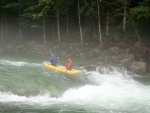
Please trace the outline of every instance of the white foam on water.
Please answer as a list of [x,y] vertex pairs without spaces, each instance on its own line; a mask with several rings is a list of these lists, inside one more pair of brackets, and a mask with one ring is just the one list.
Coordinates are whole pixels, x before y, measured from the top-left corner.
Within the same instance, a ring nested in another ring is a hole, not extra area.
[[0,62],[0,64],[4,65],[13,66],[19,67],[26,66],[33,66],[38,67],[42,65],[42,63],[32,63],[24,61],[16,61],[5,59],[1,59]]
[[[150,95],[149,97],[150,91],[150,85],[145,85],[134,80],[131,76],[126,74],[126,73],[123,74],[115,70],[107,74],[100,74],[97,72],[91,72],[91,74],[87,75],[85,75],[89,81],[93,83],[94,81],[95,85],[86,85],[76,88],[71,88],[65,91],[62,95],[62,96],[56,98],[52,97],[51,98],[50,92],[46,92],[38,95],[36,96],[24,97],[26,96],[19,96],[9,92],[0,92],[0,102],[7,103],[11,102],[18,103],[22,103],[32,105],[39,104],[43,106],[44,105],[57,104],[61,104],[66,103],[71,105],[73,104],[78,106],[84,106],[88,109],[93,109],[93,108],[98,110],[100,108],[115,110],[119,110],[126,111],[126,110],[137,111],[141,109],[145,109],[147,113],[150,111]],[[25,64],[28,62],[24,62]]]
[[125,109],[125,110],[134,108],[137,109],[148,108],[150,111],[150,95],[149,97],[150,91],[150,85],[144,85],[132,79],[131,77],[123,75],[123,74],[116,71],[116,72],[109,73],[108,75],[104,74],[103,75],[96,72],[94,72],[89,76],[88,77],[89,80],[95,81],[98,85],[87,85],[77,89],[72,89],[68,90],[64,93],[63,98],[65,101],[69,101],[69,102],[73,101],[73,103],[85,104],[90,107],[91,106],[95,106],[110,109]]
[[40,94],[36,96],[28,96],[30,97],[23,96],[19,96],[14,94],[10,92],[0,92],[0,102],[5,103],[16,103],[20,104],[18,103],[23,104],[21,103],[26,104],[32,104],[30,105],[34,104],[32,105],[37,104],[42,104],[48,102],[49,102],[54,99],[56,98],[51,98],[50,93],[49,92],[42,94]]

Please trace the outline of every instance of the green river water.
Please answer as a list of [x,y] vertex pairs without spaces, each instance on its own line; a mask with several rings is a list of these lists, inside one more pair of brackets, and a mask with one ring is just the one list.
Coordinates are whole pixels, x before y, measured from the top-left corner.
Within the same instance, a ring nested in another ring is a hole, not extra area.
[[[123,73],[118,69],[113,66],[114,70],[108,74],[101,74],[95,71],[88,74],[82,74],[78,76],[72,77],[68,76],[64,77],[60,73],[46,69],[42,63],[45,60],[49,60],[48,57],[22,55],[4,54],[0,56],[0,113],[150,113],[150,77],[141,77],[137,75],[130,75],[126,72]],[[60,64],[64,64],[65,60],[61,59]],[[84,61],[79,61],[76,59],[72,59],[76,62],[86,62]]]

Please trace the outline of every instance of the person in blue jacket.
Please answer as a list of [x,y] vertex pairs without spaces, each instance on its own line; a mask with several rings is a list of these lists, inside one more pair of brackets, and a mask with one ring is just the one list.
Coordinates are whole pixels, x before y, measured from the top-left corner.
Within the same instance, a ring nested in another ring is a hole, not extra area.
[[51,53],[50,58],[51,65],[57,66],[58,62],[57,58],[56,58],[53,53],[52,55]]

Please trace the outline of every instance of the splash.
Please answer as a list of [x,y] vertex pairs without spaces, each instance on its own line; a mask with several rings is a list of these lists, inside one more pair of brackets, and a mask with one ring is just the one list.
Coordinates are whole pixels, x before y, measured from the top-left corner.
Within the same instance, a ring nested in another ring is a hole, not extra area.
[[[0,91],[0,103],[14,104],[20,106],[24,106],[24,104],[31,106],[40,106],[42,110],[44,105],[49,109],[52,105],[58,107],[62,110],[65,106],[66,109],[74,109],[74,110],[82,108],[89,112],[96,111],[98,112],[102,110],[109,111],[105,113],[141,113],[141,112],[145,113],[149,113],[150,109],[150,84],[144,84],[133,79],[133,76],[129,75],[126,71],[122,72],[114,68],[114,70],[108,73],[101,74],[96,71],[91,72],[87,74],[72,78],[62,79],[60,75],[58,75],[54,72],[51,72],[42,68],[42,64],[38,63],[31,62],[23,60],[19,61],[4,59],[0,59],[0,67],[5,67],[6,68],[10,66],[14,66],[13,70],[17,69],[17,67],[22,67],[26,69],[24,70],[21,68],[18,69],[17,73],[12,71],[11,72],[7,71],[9,76],[5,73],[1,74],[3,84],[0,84],[0,88],[3,89],[9,85],[4,81],[9,81],[8,79],[15,80],[11,82],[13,87],[19,88],[29,91],[36,89],[37,91],[42,90],[43,92],[35,95],[25,96],[26,95],[21,96],[16,94],[9,91],[12,87],[7,87],[7,91]],[[53,93],[49,89],[55,90],[57,88],[59,90],[63,89],[63,93],[57,97],[53,97],[51,94]],[[17,79],[21,86],[16,87],[17,83]],[[50,84],[51,84],[57,87],[52,87]],[[85,83],[81,84],[84,80]],[[38,75],[39,73],[44,75]],[[30,67],[35,67],[33,68]]]

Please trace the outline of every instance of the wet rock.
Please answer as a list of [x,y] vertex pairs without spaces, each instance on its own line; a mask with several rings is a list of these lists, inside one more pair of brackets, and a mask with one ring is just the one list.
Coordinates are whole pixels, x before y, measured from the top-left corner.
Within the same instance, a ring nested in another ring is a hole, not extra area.
[[144,74],[146,71],[146,63],[142,62],[133,62],[130,67],[130,68],[133,73],[140,74]]
[[[130,46],[128,45],[123,45],[124,43],[125,42],[121,43],[120,44],[119,48],[116,44],[117,43],[110,43],[104,47],[102,49],[98,44],[94,43],[85,43],[83,47],[81,44],[82,43],[60,43],[62,44],[47,41],[45,45],[44,46],[43,42],[33,41],[28,41],[26,42],[21,42],[23,43],[18,42],[8,43],[10,44],[5,44],[1,45],[0,49],[0,53],[4,52],[13,53],[35,54],[42,55],[49,55],[52,53],[53,53],[60,57],[65,58],[65,57],[78,58],[90,61],[91,64],[87,64],[83,65],[86,66],[85,68],[90,71],[94,71],[95,69],[95,67],[90,66],[88,66],[92,64],[96,65],[96,68],[100,66],[99,71],[101,73],[109,73],[111,70],[112,69],[105,65],[111,65],[115,66],[119,64],[123,65],[124,66],[131,71],[138,74],[146,73],[149,73],[150,71],[150,65],[148,65],[149,59],[150,61],[150,53],[148,52],[149,51],[146,47],[143,51],[141,51],[142,54],[145,53],[145,57],[140,54],[140,58],[143,58],[139,60],[136,60],[135,58],[135,54],[133,54],[139,51],[135,50],[138,48],[133,48],[125,49]],[[142,60],[146,62],[147,64],[143,63],[135,63],[137,62],[131,63],[134,61],[142,61]],[[99,65],[98,62],[102,62],[103,63]],[[140,47],[141,48],[141,46],[137,46],[135,47]],[[145,48],[143,47],[142,47],[143,50]],[[147,52],[144,51],[147,50],[148,51]],[[122,45],[123,47],[121,48]]]
[[121,59],[121,64],[127,68],[129,68],[130,67],[132,62],[133,62],[134,58],[133,54],[131,54],[127,56],[125,58],[125,55],[123,59]]
[[123,52],[124,51],[120,48],[116,46],[117,47],[112,47],[109,49],[109,53],[114,54],[112,55],[117,55]]

